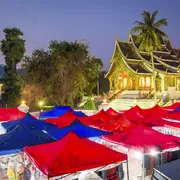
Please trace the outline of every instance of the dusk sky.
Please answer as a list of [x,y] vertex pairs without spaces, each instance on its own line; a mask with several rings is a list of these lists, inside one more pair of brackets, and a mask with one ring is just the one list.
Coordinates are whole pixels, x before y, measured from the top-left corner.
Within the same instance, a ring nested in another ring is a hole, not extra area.
[[[42,47],[47,48],[50,40],[66,40],[70,41],[75,40],[81,40],[89,44],[91,54],[102,59],[104,64],[104,69],[108,69],[109,65],[109,61],[112,55],[114,46],[114,34],[121,40],[126,40],[128,37],[128,29],[132,29],[134,20],[142,20],[141,16],[142,10],[147,10],[151,12],[159,10],[158,18],[167,18],[168,26],[163,30],[170,36],[173,47],[180,47],[180,0],[0,0],[0,39],[4,39],[3,29],[6,27],[18,27],[23,31],[26,44],[27,54],[29,55],[33,49]],[[0,63],[4,63],[4,59],[2,55],[0,57]]]

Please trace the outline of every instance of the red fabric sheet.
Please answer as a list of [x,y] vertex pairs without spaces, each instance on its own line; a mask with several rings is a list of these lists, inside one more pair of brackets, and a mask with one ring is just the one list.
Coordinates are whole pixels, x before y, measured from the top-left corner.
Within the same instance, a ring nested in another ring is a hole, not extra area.
[[157,146],[157,145],[161,147],[162,149],[163,150],[172,148],[179,147],[180,142],[180,138],[175,137],[163,134],[158,132],[143,124],[139,124],[138,127],[126,132],[118,134],[108,135],[103,135],[102,137],[103,139],[113,143],[121,145],[127,148],[133,149],[139,151],[143,153],[150,153],[151,150],[160,151],[160,150]]
[[119,113],[113,109],[111,108],[110,108],[104,112],[108,113],[106,114],[112,115],[114,115],[117,116],[121,114]]
[[123,161],[127,159],[127,156],[124,154],[116,152],[102,145],[96,143],[85,138],[81,138],[81,139],[71,132],[62,139],[52,143],[42,145],[38,145],[30,147],[24,147],[24,151],[40,170],[48,177],[52,177],[59,176],[65,174],[72,173],[102,166],[114,163]]
[[72,112],[74,111],[69,111],[63,115],[57,118],[50,118],[45,121],[51,123],[55,125],[59,128],[61,128],[69,125],[76,119],[77,119],[83,123],[83,124],[88,125],[93,125],[111,121],[118,117],[117,115],[110,115],[103,110],[100,111],[100,112],[94,115],[90,116],[77,116],[77,115]]
[[174,110],[180,106],[180,102],[177,102],[169,106],[165,106],[162,108],[169,110]]
[[131,129],[137,126],[136,124],[130,121],[123,115],[119,116],[113,120],[107,123],[103,122],[105,123],[101,123],[92,125],[93,127],[106,131],[114,133],[118,133],[126,131]]
[[0,122],[12,121],[17,120],[24,117],[25,115],[25,113],[16,108],[0,108]]

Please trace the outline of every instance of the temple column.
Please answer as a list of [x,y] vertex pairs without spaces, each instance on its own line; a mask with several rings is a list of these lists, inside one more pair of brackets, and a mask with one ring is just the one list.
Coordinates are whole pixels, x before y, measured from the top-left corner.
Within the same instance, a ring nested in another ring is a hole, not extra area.
[[135,89],[138,90],[139,90],[139,77],[136,77],[135,80],[135,85],[136,85]]
[[110,90],[112,90],[112,79],[109,79],[110,83]]

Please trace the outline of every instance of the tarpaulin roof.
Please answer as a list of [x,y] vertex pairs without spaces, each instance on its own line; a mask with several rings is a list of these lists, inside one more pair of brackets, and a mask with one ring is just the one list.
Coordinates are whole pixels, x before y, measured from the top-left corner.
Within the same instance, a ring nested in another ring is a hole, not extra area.
[[119,116],[111,115],[108,114],[102,110],[100,112],[94,115],[90,116],[79,116],[74,113],[74,111],[69,111],[65,113],[65,114],[60,117],[56,118],[51,118],[44,120],[47,122],[51,123],[55,125],[59,128],[68,126],[69,125],[76,119],[77,119],[83,123],[83,124],[90,125],[99,124],[105,122],[111,122],[109,121],[113,120]]
[[180,123],[176,122],[171,122],[163,119],[160,115],[155,112],[152,112],[148,117],[144,118],[145,119],[141,122],[143,122],[147,125],[151,127],[158,126],[162,126],[172,128],[180,128]]
[[129,121],[123,114],[119,116],[115,119],[109,122],[105,122],[96,124],[93,124],[92,126],[102,130],[114,133],[117,133],[121,132],[126,131],[135,127],[137,125],[135,124],[131,121]]
[[55,130],[46,130],[46,132],[54,138],[56,139],[60,139],[66,135],[70,132],[72,131],[78,135],[78,137],[82,138],[87,137],[85,138],[100,136],[104,134],[104,135],[106,134],[110,134],[110,133],[97,129],[87,126],[83,124],[77,119],[73,121],[73,123],[66,127],[57,129]]
[[6,130],[6,132],[9,132],[10,131],[20,123],[24,125],[23,126],[30,130],[41,130],[54,129],[58,129],[54,125],[41,120],[37,120],[37,119],[32,117],[28,112],[24,117],[19,120],[17,120],[15,121],[2,123],[2,125]]
[[119,116],[121,114],[117,115],[111,115],[106,112],[102,109],[102,110],[98,112],[98,113],[91,116],[89,116],[89,119],[92,121],[98,119],[100,119],[105,122],[111,122],[109,121],[113,120]]
[[[30,146],[34,145],[47,143],[55,141],[56,140],[46,133],[45,133],[42,131],[33,131],[29,130],[20,123],[11,131],[5,134],[0,135],[0,155],[15,153],[16,153],[22,150],[22,148],[26,146]],[[37,132],[39,133],[36,133]]]
[[[53,108],[53,110],[46,112],[40,112],[39,118],[40,117],[41,119],[52,118],[59,117],[66,113],[67,111],[72,110],[72,108],[68,106],[57,106]],[[74,111],[75,114],[79,116],[85,116],[85,114],[83,112],[79,111]]]
[[117,116],[121,113],[119,113],[113,109],[111,108],[110,108],[104,112],[108,113],[109,115],[113,115]]
[[165,106],[162,108],[169,110],[173,110],[179,107],[180,106],[180,102],[177,102],[169,106]]
[[71,132],[62,139],[52,143],[41,145],[34,146],[30,147],[25,147],[24,150],[25,152],[34,163],[45,175],[49,177],[53,177],[85,170],[95,168],[114,163],[123,161],[127,159],[127,156],[124,154],[116,152],[102,145],[89,140],[86,138],[79,138],[78,136]]
[[142,153],[150,153],[151,151],[152,150],[157,151],[161,152],[160,151],[172,148],[179,147],[180,143],[180,138],[163,134],[158,132],[143,124],[140,124],[135,128],[126,132],[121,133],[119,134],[107,135],[103,135],[102,137],[103,139],[113,143],[121,145],[127,148],[136,150],[141,152]]
[[180,112],[180,106],[178,107],[174,110],[173,109],[170,113]]
[[24,115],[25,117],[25,113],[16,108],[0,108],[0,122],[4,122],[9,121],[17,120],[23,117]]
[[142,109],[138,106],[136,106],[130,109],[125,111],[123,114],[129,121],[132,121],[136,123],[142,122],[141,121],[144,117],[141,113]]
[[85,122],[83,120],[84,116],[79,116],[75,114],[72,110],[67,111],[64,115],[63,115],[57,118],[50,118],[45,120],[46,122],[51,123],[53,124],[59,128],[65,127],[70,125],[71,124],[72,124],[75,119],[79,119],[81,122]]

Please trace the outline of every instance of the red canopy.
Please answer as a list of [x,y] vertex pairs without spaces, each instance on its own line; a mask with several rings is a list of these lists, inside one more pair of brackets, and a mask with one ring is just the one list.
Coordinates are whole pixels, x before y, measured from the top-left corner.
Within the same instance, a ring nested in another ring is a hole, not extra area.
[[69,111],[63,115],[57,118],[51,118],[44,120],[47,122],[51,123],[55,125],[59,128],[61,128],[70,125],[76,119],[77,119],[83,123],[83,124],[88,125],[93,125],[102,123],[106,122],[110,122],[110,121],[115,119],[115,118],[119,116],[115,115],[110,115],[103,110],[100,111],[100,112],[94,115],[90,116],[77,116],[73,111]]
[[25,115],[25,113],[16,108],[0,108],[0,122],[12,121],[17,120],[24,117]]
[[136,127],[136,124],[130,121],[129,121],[123,114],[119,116],[115,119],[109,122],[105,123],[101,123],[92,125],[92,126],[102,130],[114,133],[119,133],[125,131],[126,131],[135,127]]
[[64,174],[73,173],[79,171],[81,171],[98,167],[114,163],[126,160],[127,156],[124,154],[116,152],[102,145],[96,143],[85,138],[81,138],[81,139],[71,132],[60,140],[52,143],[42,145],[38,145],[30,147],[24,147],[24,151],[35,164],[46,176],[51,177],[59,176]]
[[165,106],[162,108],[169,110],[174,110],[180,106],[180,102],[177,102],[169,106]]
[[130,121],[132,121],[136,123],[142,122],[140,121],[143,120],[144,116],[141,114],[142,110],[139,106],[136,106],[128,110],[123,113],[124,117],[125,117]]
[[143,124],[139,124],[138,127],[126,132],[118,134],[108,135],[103,135],[102,138],[110,142],[121,145],[127,148],[133,149],[139,151],[140,151],[143,153],[150,153],[151,151],[152,150],[159,151],[172,148],[179,147],[180,143],[180,138],[175,137],[163,134],[158,132]]
[[117,116],[121,114],[119,113],[113,109],[111,108],[110,108],[104,112],[108,113],[106,114],[112,115],[114,115]]

